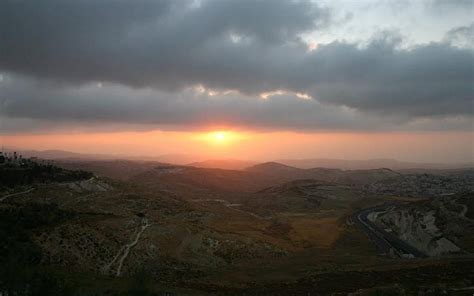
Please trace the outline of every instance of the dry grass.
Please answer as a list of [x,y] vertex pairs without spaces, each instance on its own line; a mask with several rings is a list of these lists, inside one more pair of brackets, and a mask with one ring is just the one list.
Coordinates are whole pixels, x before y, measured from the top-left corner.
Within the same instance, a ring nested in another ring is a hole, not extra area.
[[307,246],[311,246],[327,248],[332,246],[339,237],[341,233],[342,229],[338,222],[338,217],[326,218],[321,218],[293,217],[289,219],[292,230],[290,233],[291,240],[297,244],[302,244]]

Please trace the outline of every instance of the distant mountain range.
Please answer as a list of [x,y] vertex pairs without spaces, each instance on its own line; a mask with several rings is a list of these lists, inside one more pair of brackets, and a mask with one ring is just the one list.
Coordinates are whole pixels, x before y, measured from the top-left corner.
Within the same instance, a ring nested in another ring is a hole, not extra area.
[[[129,160],[152,161],[163,163],[167,163],[192,166],[200,168],[216,168],[236,170],[243,170],[259,163],[255,161],[232,159],[207,159],[202,156],[187,154],[168,154],[157,156],[137,156],[79,153],[61,150],[45,150],[41,151],[35,150],[25,150],[9,148],[3,150],[7,152],[17,151],[25,157],[37,157],[42,159],[61,160],[118,160]],[[315,159],[278,159],[273,162],[302,169],[317,168],[322,168],[352,170],[388,168],[394,170],[419,169],[444,169],[467,168],[474,167],[474,162],[452,164],[434,163],[409,162],[392,159],[347,160],[339,159],[326,159],[319,158]]]
[[420,169],[446,169],[463,168],[474,167],[474,162],[466,163],[449,164],[437,163],[431,163],[409,162],[392,159],[380,159],[358,160],[328,159],[282,159],[274,161],[276,162],[290,166],[301,168],[314,168],[318,167],[331,168],[335,168],[351,170],[356,169],[366,169],[389,168],[394,170],[419,168]]
[[232,170],[242,170],[255,165],[259,163],[258,162],[229,159],[224,159],[220,160],[207,160],[199,162],[196,162],[188,164],[190,166],[202,168],[216,168]]
[[4,152],[13,152],[15,151],[19,153],[24,157],[37,157],[41,159],[56,160],[129,160],[152,161],[163,163],[169,163],[182,165],[199,161],[205,161],[206,158],[193,155],[183,154],[167,154],[156,156],[136,156],[124,155],[102,154],[96,154],[80,153],[61,150],[25,150],[8,147],[3,149]]

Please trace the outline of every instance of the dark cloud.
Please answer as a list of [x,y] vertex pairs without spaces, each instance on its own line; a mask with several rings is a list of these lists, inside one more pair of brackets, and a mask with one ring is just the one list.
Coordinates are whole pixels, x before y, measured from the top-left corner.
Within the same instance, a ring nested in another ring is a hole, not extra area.
[[81,126],[110,130],[111,126],[117,129],[152,129],[158,126],[163,129],[205,129],[211,127],[232,127],[268,130],[304,130],[308,131],[329,130],[470,130],[471,122],[467,117],[436,120],[425,118],[414,120],[405,114],[382,116],[370,116],[353,109],[322,104],[318,102],[293,93],[282,93],[270,95],[265,99],[248,96],[233,92],[204,89],[200,86],[189,88],[177,93],[155,90],[150,88],[134,89],[120,85],[102,84],[90,84],[77,87],[56,87],[48,83],[39,83],[32,79],[10,75],[5,77],[0,88],[0,119],[4,119],[0,127],[0,132],[9,133],[21,131],[51,130]]
[[281,46],[292,43],[302,46],[295,35],[326,25],[329,20],[328,11],[308,1],[228,1],[224,0],[204,1],[195,8],[191,2],[159,1],[78,1],[46,0],[39,5],[34,1],[1,1],[0,6],[0,67],[8,71],[56,79],[74,83],[80,83],[96,80],[116,82],[138,87],[147,86],[174,88],[202,80],[210,80],[224,71],[245,70],[245,64],[251,63],[252,56],[242,65],[236,64],[243,60],[239,53],[242,49],[256,58],[271,46]]
[[[336,107],[324,106],[313,100],[305,100],[297,97],[293,94],[274,95],[265,99],[245,96],[233,91],[210,96],[209,91],[198,87],[190,88],[178,93],[159,91],[151,89],[133,89],[123,86],[106,84],[102,85],[91,84],[76,88],[68,87],[57,88],[20,77],[7,77],[3,82],[0,100],[0,117],[9,118],[26,118],[46,122],[52,119],[57,122],[68,123],[89,123],[96,125],[107,123],[138,124],[152,126],[168,126],[186,128],[205,128],[211,126],[230,126],[249,127],[255,129],[290,129],[317,130],[341,128],[368,128],[367,122],[360,120],[361,115],[349,110],[341,110]],[[3,127],[5,132],[15,130],[10,124]],[[26,121],[26,125],[32,122]]]
[[472,115],[472,103],[474,98],[473,87],[474,80],[473,65],[473,50],[459,48],[443,43],[433,43],[416,47],[408,50],[398,49],[394,43],[385,39],[377,39],[364,48],[359,48],[353,45],[335,43],[324,46],[315,53],[310,66],[314,71],[315,80],[311,93],[320,100],[328,103],[344,105],[362,110],[384,114],[398,113],[413,116],[441,116]]
[[[0,70],[16,82],[0,83],[0,100],[3,117],[30,118],[42,120],[111,121],[146,124],[209,124],[213,122],[229,122],[257,127],[282,127],[295,129],[348,128],[368,129],[374,125],[389,129],[403,121],[408,125],[422,118],[472,118],[473,82],[473,47],[460,47],[449,40],[407,48],[400,47],[400,37],[387,33],[382,34],[364,46],[341,41],[319,46],[316,50],[310,52],[300,35],[330,26],[332,22],[330,10],[309,1],[224,1],[67,1],[61,0],[21,1],[0,1]],[[293,96],[263,102],[257,97],[261,93],[275,90],[310,94],[316,101],[303,101]],[[215,98],[205,96],[193,97],[187,89],[196,84],[221,91],[234,90],[239,94]],[[100,91],[87,84],[101,82],[112,86]],[[378,124],[386,118],[392,119],[386,124]]]

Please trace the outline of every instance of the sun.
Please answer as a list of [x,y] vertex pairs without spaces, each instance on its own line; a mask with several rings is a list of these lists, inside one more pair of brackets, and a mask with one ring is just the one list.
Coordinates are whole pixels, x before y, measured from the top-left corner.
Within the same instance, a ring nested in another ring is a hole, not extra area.
[[213,136],[215,141],[220,142],[224,141],[225,139],[226,141],[226,133],[221,131],[217,131],[219,132],[215,132]]
[[202,133],[197,134],[196,137],[199,140],[216,147],[222,147],[220,148],[231,146],[238,143],[245,138],[245,135],[239,132],[234,131],[230,130],[213,130],[215,131],[210,131]]
[[216,145],[222,146],[226,146],[231,144],[231,143],[235,142],[236,138],[236,134],[234,132],[222,130],[216,130],[218,131],[213,131],[208,133],[205,137],[209,143]]
[[217,131],[217,132],[212,133],[212,137],[216,143],[221,143],[226,141],[227,140],[227,136],[226,132],[221,131]]

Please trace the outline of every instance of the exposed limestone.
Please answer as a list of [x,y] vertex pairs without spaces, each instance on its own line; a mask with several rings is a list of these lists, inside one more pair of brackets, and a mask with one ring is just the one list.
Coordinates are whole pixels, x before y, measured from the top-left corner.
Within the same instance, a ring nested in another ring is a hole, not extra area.
[[445,197],[407,208],[400,207],[396,207],[391,210],[384,213],[378,213],[371,218],[385,228],[388,228],[400,238],[430,256],[440,256],[445,254],[461,252],[461,248],[453,242],[460,228],[456,227],[457,223],[462,223],[463,209],[459,213],[450,211],[440,206],[440,204],[444,205],[453,202],[447,197]]
[[93,177],[87,180],[83,180],[74,182],[70,182],[61,184],[61,185],[65,186],[74,191],[77,192],[83,193],[84,192],[104,192],[112,190],[112,187],[108,184],[100,180]]

